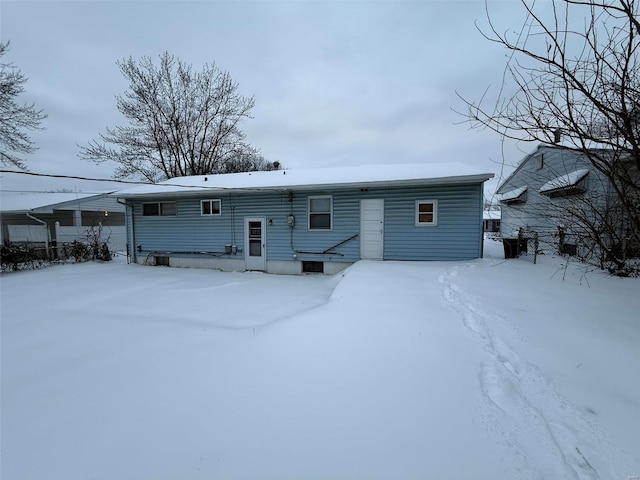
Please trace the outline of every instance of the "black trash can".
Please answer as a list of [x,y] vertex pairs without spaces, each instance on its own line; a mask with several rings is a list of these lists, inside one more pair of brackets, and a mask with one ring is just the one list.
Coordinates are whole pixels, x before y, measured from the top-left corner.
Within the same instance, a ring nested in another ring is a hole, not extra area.
[[504,255],[506,259],[512,258],[516,258],[518,254],[518,238],[503,238]]

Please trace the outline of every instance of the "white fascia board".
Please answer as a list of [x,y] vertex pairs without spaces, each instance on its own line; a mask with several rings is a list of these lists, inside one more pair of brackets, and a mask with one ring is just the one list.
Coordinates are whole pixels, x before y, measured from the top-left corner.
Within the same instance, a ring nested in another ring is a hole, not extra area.
[[211,194],[232,192],[237,193],[278,192],[298,191],[331,190],[351,188],[396,187],[428,186],[443,185],[480,184],[494,177],[493,172],[480,174],[434,178],[360,182],[348,182],[317,184],[310,184],[244,187],[196,186],[182,186],[169,184],[165,186],[158,184],[143,192],[129,192],[125,191],[115,192],[109,196],[124,199],[138,199],[163,197],[168,198],[192,196],[199,194]]
[[0,206],[0,210],[4,213],[23,213],[28,212],[32,213],[49,214],[53,213],[53,210],[69,210],[68,207],[75,207],[70,210],[75,210],[78,204],[88,201],[107,196],[109,192],[98,194],[57,193],[38,194],[9,196],[3,197]]
[[367,182],[312,184],[298,185],[264,186],[249,187],[189,186],[182,187],[169,185],[165,188],[160,184],[155,188],[145,192],[131,193],[124,191],[112,193],[110,196],[123,199],[132,199],[157,198],[161,196],[166,198],[183,197],[205,194],[227,193],[229,192],[240,193],[263,192],[286,192],[323,190],[335,190],[347,188],[398,187],[413,187],[443,185],[456,185],[481,184],[494,177],[493,173],[483,173],[485,174],[423,179],[377,181]]

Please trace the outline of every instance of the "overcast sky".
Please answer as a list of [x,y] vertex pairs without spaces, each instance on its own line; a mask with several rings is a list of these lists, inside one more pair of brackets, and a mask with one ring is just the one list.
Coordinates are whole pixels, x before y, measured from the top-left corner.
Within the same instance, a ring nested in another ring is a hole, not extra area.
[[[108,127],[126,124],[115,105],[115,96],[126,91],[127,83],[115,64],[119,59],[157,56],[165,50],[198,68],[208,62],[230,73],[243,95],[255,97],[254,117],[243,126],[249,140],[270,161],[278,160],[286,168],[373,164],[459,162],[480,166],[499,177],[502,148],[500,137],[488,131],[472,131],[453,110],[465,110],[456,93],[478,100],[489,86],[496,92],[502,80],[507,51],[483,39],[474,24],[486,25],[485,1],[225,1],[47,2],[1,0],[0,5],[0,39],[12,45],[2,61],[11,61],[29,78],[22,101],[33,102],[48,114],[44,131],[31,134],[40,150],[25,157],[31,171],[110,178],[115,165],[91,163],[78,158],[78,144],[84,145]],[[76,181],[54,181],[4,175],[0,182],[1,190],[70,188],[85,192],[110,187]],[[488,2],[491,13],[502,29],[519,30],[524,20],[522,11],[514,1]],[[513,165],[536,145],[506,143],[507,163]],[[487,188],[495,189],[495,180]]]

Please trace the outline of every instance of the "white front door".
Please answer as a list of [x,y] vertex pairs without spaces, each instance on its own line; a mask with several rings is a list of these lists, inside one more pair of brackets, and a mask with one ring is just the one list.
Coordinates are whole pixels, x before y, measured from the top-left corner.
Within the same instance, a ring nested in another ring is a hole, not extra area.
[[265,229],[265,219],[261,217],[250,217],[245,219],[245,257],[247,270],[257,270],[264,271],[266,266],[265,251],[266,244]]
[[360,219],[361,225],[360,235],[361,239],[360,246],[360,255],[362,259],[383,260],[384,230],[384,199],[361,199]]

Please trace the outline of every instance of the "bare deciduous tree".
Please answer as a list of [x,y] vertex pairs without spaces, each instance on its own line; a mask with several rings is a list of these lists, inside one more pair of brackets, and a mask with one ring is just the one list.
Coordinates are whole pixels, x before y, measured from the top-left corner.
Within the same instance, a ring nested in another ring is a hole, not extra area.
[[249,151],[248,153],[242,153],[228,160],[223,166],[220,173],[233,173],[257,171],[269,171],[278,170],[282,167],[278,161],[271,162],[267,160],[262,156]]
[[112,161],[119,165],[114,173],[116,178],[136,177],[145,181],[154,182],[180,176],[223,173],[229,164],[241,157],[257,155],[257,151],[245,142],[245,135],[240,128],[241,122],[249,118],[255,98],[242,96],[238,91],[238,85],[227,72],[220,71],[215,65],[205,65],[200,72],[194,69],[165,51],[160,57],[160,62],[157,67],[149,56],[137,61],[131,58],[116,63],[131,85],[123,95],[117,97],[117,108],[129,122],[129,126],[108,128],[105,134],[100,134],[100,141],[92,141],[79,152],[81,158],[97,162]]
[[[16,103],[16,97],[24,92],[24,85],[27,79],[13,63],[0,63],[0,163],[7,165],[12,165],[21,169],[26,170],[25,162],[16,154],[27,154],[32,153],[37,149],[26,131],[41,129],[40,122],[47,117],[42,110],[36,110],[34,104],[20,104]],[[0,57],[4,56],[9,47],[9,42],[0,43]]]
[[640,56],[639,50],[640,30],[637,0],[554,0],[540,3],[529,0],[520,0],[526,20],[521,30],[500,31],[487,7],[488,27],[480,30],[486,39],[510,51],[503,84],[497,102],[475,102],[460,96],[468,108],[465,115],[475,127],[486,127],[505,137],[518,140],[556,143],[561,132],[563,146],[581,152],[593,167],[608,178],[615,196],[616,206],[612,210],[623,216],[627,224],[625,243],[640,245]]

